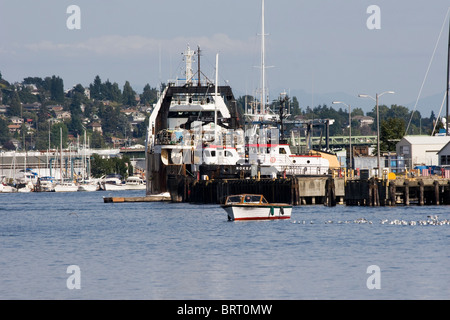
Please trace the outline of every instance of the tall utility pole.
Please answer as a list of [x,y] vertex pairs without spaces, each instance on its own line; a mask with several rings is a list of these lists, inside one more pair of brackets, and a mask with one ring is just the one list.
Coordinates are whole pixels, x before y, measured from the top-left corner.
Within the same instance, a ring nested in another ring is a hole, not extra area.
[[358,96],[362,98],[371,98],[371,99],[376,101],[377,124],[377,172],[377,176],[381,178],[380,156],[381,152],[380,147],[380,127],[379,106],[379,97],[380,97],[385,94],[393,94],[396,92],[392,91],[387,91],[380,94],[376,93],[376,98],[374,98],[366,94],[359,94]]
[[334,101],[331,103],[336,104],[343,104],[348,107],[349,111],[349,162],[348,169],[353,169],[353,163],[352,158],[353,154],[352,145],[351,139],[352,141],[351,130],[351,123],[352,119],[351,114],[351,106],[343,102],[339,101]]

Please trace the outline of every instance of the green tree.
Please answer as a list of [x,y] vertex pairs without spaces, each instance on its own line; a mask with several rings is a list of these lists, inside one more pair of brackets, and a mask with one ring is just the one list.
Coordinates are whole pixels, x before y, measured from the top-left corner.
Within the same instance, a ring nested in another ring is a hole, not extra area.
[[64,89],[63,80],[60,78],[53,75],[50,81],[50,99],[55,101],[59,103],[63,103],[64,101]]
[[10,135],[9,129],[8,126],[8,121],[0,117],[0,145],[2,145],[9,141],[11,136]]
[[10,106],[7,111],[7,115],[10,117],[12,116],[16,116],[21,117],[22,115],[22,108],[20,99],[17,91],[14,91],[12,94],[11,103],[10,101]]
[[140,95],[141,103],[145,105],[150,105],[154,104],[157,100],[157,92],[156,88],[151,88],[149,84],[146,84],[146,85],[143,90],[143,93]]
[[396,145],[403,137],[405,133],[405,123],[404,119],[398,118],[390,118],[381,122],[380,129],[380,145],[381,151],[396,151]]
[[296,96],[294,96],[292,100],[291,107],[291,113],[293,117],[300,115],[301,115],[301,109],[299,105],[299,102]]
[[131,162],[129,158],[125,156],[122,158],[116,158],[104,159],[97,154],[93,154],[91,164],[91,173],[94,177],[98,178],[104,175],[111,174],[119,174],[124,178],[128,177],[129,170],[130,165],[131,167]]
[[111,101],[117,102],[121,102],[122,100],[122,93],[119,87],[118,83],[114,82],[111,89]]
[[90,94],[91,98],[97,100],[101,100],[103,99],[102,92],[102,83],[100,78],[99,75],[97,75],[94,80],[93,84],[90,84],[89,89],[90,87]]
[[51,128],[51,136],[50,134],[51,140],[51,147],[54,148],[59,148],[60,146],[60,142],[61,136],[60,131],[62,128],[62,142],[63,148],[67,148],[68,144],[68,129],[65,123],[56,123],[58,124],[54,124]]
[[47,150],[49,147],[48,142],[49,144],[48,137],[49,139],[48,133],[48,129],[47,131],[41,130],[39,130],[36,135],[35,148],[37,150]]
[[136,93],[132,88],[129,82],[127,80],[123,88],[122,97],[122,103],[125,105],[131,106],[135,106],[137,104],[135,96],[136,96]]
[[96,131],[92,133],[90,143],[92,148],[98,148],[96,149],[105,148],[106,144],[103,137],[99,132]]
[[37,96],[32,94],[31,89],[27,87],[22,87],[18,92],[20,99],[21,102],[24,103],[33,103],[38,101],[38,97]]

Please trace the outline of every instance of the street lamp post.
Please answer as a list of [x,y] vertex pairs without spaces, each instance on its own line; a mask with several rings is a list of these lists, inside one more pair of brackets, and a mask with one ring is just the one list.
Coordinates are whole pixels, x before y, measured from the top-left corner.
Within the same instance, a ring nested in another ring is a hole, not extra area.
[[380,152],[381,154],[380,145],[380,131],[379,124],[380,126],[379,115],[379,97],[380,97],[385,94],[393,94],[396,92],[392,91],[387,91],[380,94],[376,93],[376,98],[374,98],[366,94],[359,94],[358,97],[363,98],[370,98],[376,101],[377,124],[377,171],[377,175],[380,176],[380,169],[381,171],[380,162]]
[[331,103],[336,104],[343,104],[348,107],[349,111],[349,168],[352,169],[353,169],[352,155],[353,155],[352,149],[351,134],[351,106],[346,104],[346,103],[339,101],[334,101]]

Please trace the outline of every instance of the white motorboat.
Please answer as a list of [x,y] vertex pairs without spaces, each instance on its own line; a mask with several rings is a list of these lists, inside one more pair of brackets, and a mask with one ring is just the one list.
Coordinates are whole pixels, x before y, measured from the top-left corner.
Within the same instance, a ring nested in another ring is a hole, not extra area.
[[17,192],[17,189],[9,185],[2,183],[0,183],[0,193],[12,193]]
[[50,176],[43,176],[45,177],[41,177],[38,179],[37,188],[38,191],[46,192],[50,192],[54,191],[55,181],[54,183],[54,178]]
[[146,189],[146,185],[143,179],[138,176],[129,176],[126,181],[125,186],[127,190],[144,190]]
[[82,191],[89,192],[98,191],[100,187],[97,181],[88,181],[90,182],[85,181],[78,185],[78,191]]
[[55,185],[54,190],[56,192],[74,192],[78,191],[78,185],[72,182],[60,182]]
[[280,203],[270,203],[265,199],[263,195],[249,194],[241,194],[239,195],[234,195],[228,196],[225,203],[221,206],[227,213],[228,219],[229,221],[240,220],[265,220],[286,219],[290,219],[292,209],[292,205]]
[[106,178],[101,182],[101,186],[102,190],[109,191],[115,191],[126,190],[126,186],[123,182],[122,184],[121,176],[117,174],[113,174],[106,176]]
[[31,181],[27,182],[29,183],[22,184],[24,183],[18,185],[17,190],[17,192],[22,193],[28,193],[33,191],[34,189],[34,187]]

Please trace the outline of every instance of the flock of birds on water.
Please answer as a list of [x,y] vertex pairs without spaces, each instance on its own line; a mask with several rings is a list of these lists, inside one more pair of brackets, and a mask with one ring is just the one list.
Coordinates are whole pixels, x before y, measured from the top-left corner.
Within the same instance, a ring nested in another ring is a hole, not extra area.
[[[396,219],[392,220],[386,219],[381,220],[381,224],[391,225],[416,226],[414,225],[426,226],[430,225],[435,226],[450,225],[450,219],[446,219],[440,220],[437,215],[429,215],[426,220],[411,221],[405,220]],[[373,224],[373,222],[364,218],[357,218],[359,219],[351,220],[339,221],[327,220],[323,223],[328,224],[352,224],[350,223],[359,224]],[[307,221],[303,220],[299,221],[295,220],[292,220],[291,223],[296,224],[314,224],[314,221]]]

